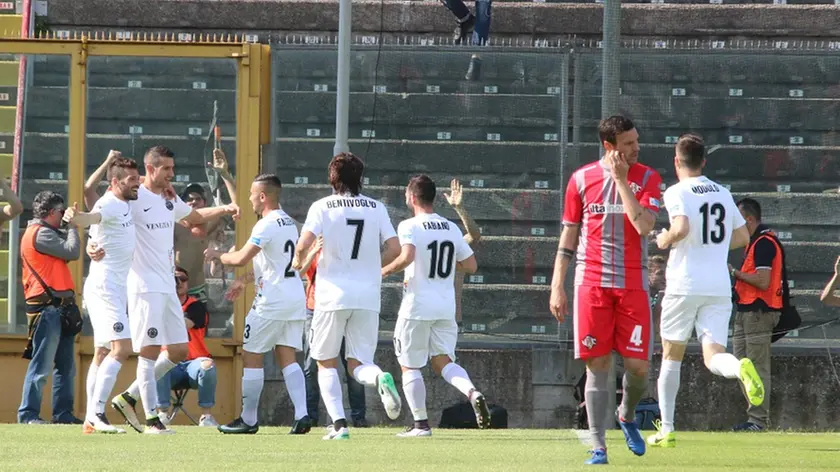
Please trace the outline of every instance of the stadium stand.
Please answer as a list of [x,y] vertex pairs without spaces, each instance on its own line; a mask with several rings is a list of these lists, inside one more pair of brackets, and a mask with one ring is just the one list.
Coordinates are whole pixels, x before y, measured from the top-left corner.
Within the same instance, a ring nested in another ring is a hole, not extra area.
[[[483,242],[478,252],[480,272],[469,280],[463,296],[466,329],[510,335],[567,335],[570,326],[557,327],[548,311],[548,291],[562,205],[562,190],[572,169],[599,156],[595,130],[600,114],[600,52],[597,48],[551,49],[489,48],[485,50],[482,82],[466,82],[462,76],[469,49],[437,47],[359,47],[353,52],[350,115],[351,149],[367,161],[367,194],[387,202],[395,222],[407,216],[401,187],[413,173],[428,172],[442,188],[455,176],[467,186],[466,207],[482,228]],[[621,110],[638,122],[643,146],[640,160],[660,170],[666,183],[673,183],[673,139],[688,129],[702,134],[710,145],[708,175],[730,186],[737,197],[756,196],[764,206],[765,220],[785,239],[796,300],[807,325],[832,318],[816,299],[838,252],[836,196],[822,193],[838,185],[837,129],[840,59],[824,51],[690,50],[627,49],[621,61]],[[204,179],[204,139],[216,100],[223,131],[235,126],[235,68],[232,63],[194,60],[129,60],[93,58],[89,65],[87,166],[90,173],[113,148],[139,158],[147,147],[163,142],[177,153],[177,186]],[[332,154],[335,117],[335,48],[329,46],[277,45],[274,58],[274,144],[267,149],[285,186],[283,208],[302,222],[310,203],[328,193],[325,168]],[[27,107],[23,199],[26,204],[40,188],[65,185],[50,175],[66,163],[67,58],[37,58]],[[212,328],[222,329],[231,309],[221,298],[221,280],[211,280]],[[401,291],[397,279],[388,280],[383,303],[384,330],[395,321]],[[236,162],[232,137],[223,143],[232,165]],[[456,219],[441,196],[438,206],[444,216]]]

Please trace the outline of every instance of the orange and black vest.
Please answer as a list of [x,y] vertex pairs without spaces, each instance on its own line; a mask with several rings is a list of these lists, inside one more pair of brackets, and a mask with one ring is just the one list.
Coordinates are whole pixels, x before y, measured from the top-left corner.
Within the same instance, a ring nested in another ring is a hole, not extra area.
[[20,248],[21,256],[25,261],[22,265],[22,278],[25,299],[29,300],[45,293],[45,289],[28,267],[37,272],[46,285],[54,292],[71,291],[75,290],[73,279],[66,260],[38,252],[35,247],[35,240],[39,230],[51,231],[51,228],[38,224],[30,224],[23,235]]
[[[186,360],[192,360],[203,357],[211,357],[204,341],[209,323],[209,314],[205,312],[205,320],[204,327],[200,328],[192,328],[188,329],[189,340],[188,343],[188,355]],[[189,295],[182,305],[182,310],[185,314],[189,306],[198,301],[198,299]]]
[[741,272],[748,273],[755,273],[756,269],[754,257],[755,244],[762,239],[770,241],[776,248],[776,252],[770,268],[770,284],[766,290],[761,290],[741,280],[736,281],[735,290],[738,296],[738,306],[745,306],[752,305],[759,301],[763,302],[771,311],[780,311],[783,306],[783,251],[777,238],[771,230],[765,229],[755,239],[751,241],[746,250],[745,260],[742,265]]

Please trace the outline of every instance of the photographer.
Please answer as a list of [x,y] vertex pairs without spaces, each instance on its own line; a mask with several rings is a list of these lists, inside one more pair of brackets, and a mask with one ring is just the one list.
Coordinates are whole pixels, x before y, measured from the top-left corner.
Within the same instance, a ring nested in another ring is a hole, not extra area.
[[[33,202],[34,220],[30,221],[21,241],[22,278],[28,322],[29,342],[23,357],[30,360],[24,381],[21,406],[18,411],[18,422],[24,424],[45,424],[40,417],[40,410],[43,390],[49,375],[54,368],[52,403],[52,422],[60,424],[83,424],[73,413],[75,363],[74,358],[74,338],[81,328],[81,317],[75,301],[74,284],[67,262],[80,258],[80,243],[78,234],[73,223],[74,209],[67,209],[63,197],[51,191],[43,191],[37,194]],[[67,222],[68,229],[60,229],[63,221]]]

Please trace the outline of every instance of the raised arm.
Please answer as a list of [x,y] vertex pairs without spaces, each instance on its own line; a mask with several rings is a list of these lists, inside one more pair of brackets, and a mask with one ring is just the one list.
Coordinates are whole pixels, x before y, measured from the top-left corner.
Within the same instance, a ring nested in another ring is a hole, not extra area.
[[821,293],[820,301],[826,305],[831,306],[840,306],[840,297],[837,297],[834,293],[837,287],[838,281],[840,281],[840,258],[839,256],[835,264],[835,271],[832,277]]
[[109,154],[103,162],[86,181],[84,185],[84,204],[87,209],[92,209],[96,202],[100,197],[98,190],[99,185],[101,181],[106,174],[109,167],[117,158],[121,157],[121,152],[114,150],[110,150]]
[[460,182],[456,179],[452,179],[450,186],[450,194],[444,193],[445,198],[458,215],[466,231],[464,239],[470,246],[474,246],[481,238],[481,234],[480,229],[473,219],[469,216],[463,204],[463,190]]
[[4,206],[0,214],[0,222],[12,220],[23,212],[24,208],[19,198],[12,190],[6,182],[6,180],[2,174],[0,174],[0,190],[4,199],[7,201],[8,205]]
[[[229,170],[228,162],[225,153],[219,148],[213,150],[213,160],[212,167],[223,181],[233,204],[238,204],[237,200],[234,180],[232,175]],[[220,205],[222,202],[216,202],[216,205]]]

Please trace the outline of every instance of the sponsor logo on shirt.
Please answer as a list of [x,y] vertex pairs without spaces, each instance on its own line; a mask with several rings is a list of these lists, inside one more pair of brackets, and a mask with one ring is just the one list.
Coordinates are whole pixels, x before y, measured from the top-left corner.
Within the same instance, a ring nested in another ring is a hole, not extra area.
[[658,208],[661,207],[661,204],[659,200],[655,198],[650,198],[649,201],[650,205]]
[[593,214],[624,214],[624,209],[622,204],[605,204],[593,203],[588,206],[588,211]]
[[249,241],[251,243],[255,245],[260,245],[261,240],[260,238],[252,237],[251,237]]
[[581,342],[583,346],[587,347],[586,348],[591,350],[594,346],[596,346],[597,342],[596,338],[590,335],[587,335]]
[[165,204],[166,208],[171,211],[174,209],[174,205],[171,201],[167,200]]
[[629,185],[631,189],[631,191],[635,194],[633,195],[637,194],[642,191],[642,188],[638,184],[634,182],[630,182]]

